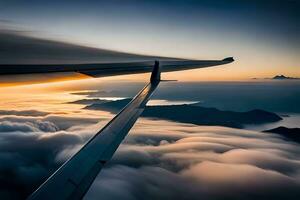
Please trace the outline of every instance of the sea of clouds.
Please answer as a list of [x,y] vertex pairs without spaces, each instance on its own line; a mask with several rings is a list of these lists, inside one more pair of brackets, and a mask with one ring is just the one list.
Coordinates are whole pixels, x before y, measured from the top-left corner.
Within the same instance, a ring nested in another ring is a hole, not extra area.
[[[84,199],[123,199],[127,200],[148,199],[300,199],[300,145],[286,140],[277,135],[245,130],[219,127],[198,126],[159,120],[140,119],[120,147],[112,159],[100,173],[86,195]],[[24,199],[66,160],[76,152],[96,131],[100,127],[98,118],[54,114],[32,110],[33,111],[1,111],[0,122],[0,199]]]

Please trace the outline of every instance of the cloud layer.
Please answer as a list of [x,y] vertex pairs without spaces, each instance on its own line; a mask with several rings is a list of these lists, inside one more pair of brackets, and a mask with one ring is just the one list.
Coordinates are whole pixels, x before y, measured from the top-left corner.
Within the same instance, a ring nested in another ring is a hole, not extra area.
[[[295,144],[284,141],[279,137],[258,132],[218,127],[202,127],[158,121],[154,122],[143,119],[143,123],[137,126],[116,154],[110,164],[99,176],[87,195],[85,199],[113,199],[122,197],[126,199],[255,199],[296,199],[300,197],[299,189],[300,185],[299,172],[299,154],[300,148]],[[159,131],[152,129],[159,125]]]
[[[124,199],[128,200],[143,199],[280,199],[298,199],[300,195],[300,161],[299,156],[300,148],[297,144],[283,140],[280,136],[258,132],[220,127],[197,126],[158,120],[141,119],[122,144],[113,158],[101,172],[84,199]],[[0,117],[0,199],[23,199],[29,194],[68,158],[76,152],[95,132],[99,127],[97,118],[82,118],[73,116],[51,115],[41,116],[28,116],[4,115]]]

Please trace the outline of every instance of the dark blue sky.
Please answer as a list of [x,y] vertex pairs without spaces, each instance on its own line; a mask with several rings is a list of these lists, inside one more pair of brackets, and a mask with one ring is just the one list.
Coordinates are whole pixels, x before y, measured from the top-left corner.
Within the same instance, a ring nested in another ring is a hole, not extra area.
[[18,22],[33,23],[58,19],[62,17],[71,18],[75,21],[84,18],[89,18],[93,21],[100,21],[104,20],[112,21],[116,19],[126,22],[130,24],[138,21],[151,22],[158,24],[173,26],[191,27],[203,24],[211,24],[211,26],[218,26],[232,28],[239,28],[242,32],[253,27],[253,31],[266,30],[269,35],[283,34],[289,34],[296,37],[295,29],[299,26],[299,2],[290,0],[254,0],[250,1],[228,0],[208,1],[210,0],[192,0],[180,1],[170,0],[160,1],[156,0],[140,1],[129,0],[118,1],[114,0],[110,1],[85,1],[81,0],[67,1],[51,0],[53,1],[33,0],[22,1],[18,0],[10,0],[6,2],[1,2],[1,18]]

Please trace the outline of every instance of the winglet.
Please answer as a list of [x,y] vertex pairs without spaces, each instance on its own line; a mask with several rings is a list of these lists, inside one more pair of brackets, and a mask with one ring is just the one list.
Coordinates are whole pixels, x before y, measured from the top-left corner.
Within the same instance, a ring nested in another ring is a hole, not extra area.
[[234,60],[234,58],[232,57],[228,57],[224,59],[221,61],[233,62]]
[[155,62],[151,76],[150,81],[152,84],[155,83],[159,83],[161,78],[160,76],[161,72],[160,70],[159,61],[155,61]]

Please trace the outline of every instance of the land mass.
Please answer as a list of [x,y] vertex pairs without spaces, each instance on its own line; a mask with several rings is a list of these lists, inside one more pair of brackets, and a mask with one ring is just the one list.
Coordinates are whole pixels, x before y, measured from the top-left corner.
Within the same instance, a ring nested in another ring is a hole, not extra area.
[[285,137],[286,139],[294,141],[300,143],[300,128],[289,128],[281,126],[273,129],[263,131],[266,132],[271,133],[275,133]]
[[74,102],[70,102],[68,103],[79,104],[90,105],[96,103],[94,104],[99,104],[108,102],[112,102],[108,100],[96,99],[79,99],[81,100],[72,101]]
[[[147,106],[142,115],[144,117],[169,120],[184,123],[190,123],[198,125],[202,125],[223,126],[235,128],[242,128],[248,124],[260,124],[274,122],[281,120],[282,118],[276,114],[262,110],[257,109],[246,112],[223,111],[215,108],[202,107],[197,104],[170,105],[156,106]],[[130,99],[124,99],[115,101],[94,103],[85,107],[85,109],[99,110],[103,110],[111,112],[116,113],[122,109],[126,105],[132,100]]]
[[[296,77],[290,77],[283,75],[277,75],[271,78],[264,78],[262,79],[276,80],[300,80],[300,78]],[[261,79],[262,78],[251,78],[255,80],[257,79]]]
[[277,75],[272,78],[272,79],[276,80],[280,80],[293,79],[298,79],[300,78],[293,77],[289,77],[282,75]]

